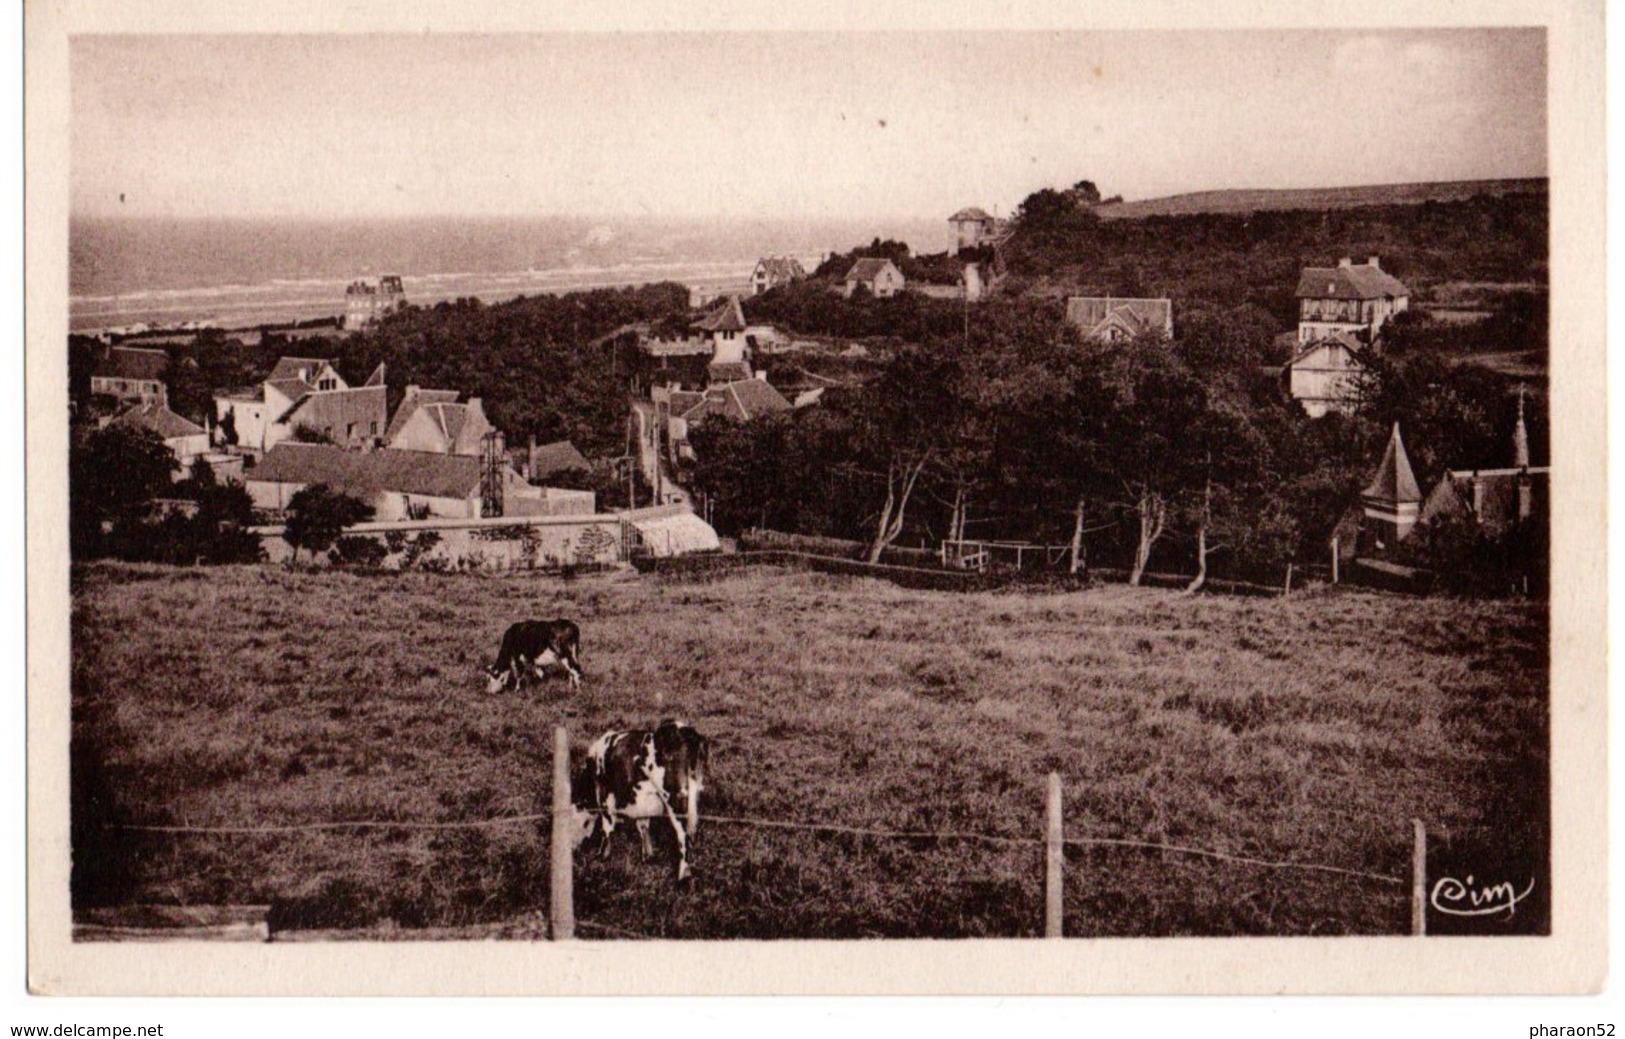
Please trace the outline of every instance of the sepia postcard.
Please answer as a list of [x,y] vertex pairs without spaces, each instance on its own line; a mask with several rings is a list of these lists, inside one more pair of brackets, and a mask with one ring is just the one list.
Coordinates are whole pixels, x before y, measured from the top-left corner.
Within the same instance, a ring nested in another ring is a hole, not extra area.
[[1589,993],[1607,976],[1602,4],[1488,1],[1461,5],[1128,5],[788,10],[721,5],[588,16],[450,4],[210,8],[42,2],[27,9],[28,981],[43,995],[1196,994]]

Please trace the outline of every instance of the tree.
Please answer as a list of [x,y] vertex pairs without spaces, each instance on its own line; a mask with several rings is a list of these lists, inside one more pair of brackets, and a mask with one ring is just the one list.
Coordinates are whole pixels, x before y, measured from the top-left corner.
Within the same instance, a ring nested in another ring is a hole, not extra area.
[[284,537],[293,548],[295,561],[300,548],[308,550],[313,556],[330,548],[346,527],[372,519],[374,508],[344,493],[335,491],[325,484],[315,484],[296,492],[288,503]]
[[136,522],[151,500],[171,492],[178,462],[158,434],[145,428],[115,424],[85,435],[70,448],[69,490],[70,494],[70,541],[72,554],[82,559],[101,551],[103,524],[114,526]]

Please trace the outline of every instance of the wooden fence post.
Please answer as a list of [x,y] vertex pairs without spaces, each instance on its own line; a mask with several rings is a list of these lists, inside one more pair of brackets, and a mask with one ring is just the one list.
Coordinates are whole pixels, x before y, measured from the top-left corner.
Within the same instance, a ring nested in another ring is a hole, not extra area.
[[550,908],[552,940],[573,940],[575,928],[573,901],[573,848],[570,833],[572,818],[569,766],[569,734],[564,726],[556,726],[554,736],[553,784],[552,808]]
[[1412,918],[1412,935],[1423,937],[1426,933],[1426,835],[1422,820],[1412,819],[1413,835],[1412,890],[1411,906]]
[[1334,535],[1331,545],[1331,567],[1332,583],[1335,585],[1339,583],[1340,551],[1340,538]]
[[1293,562],[1289,562],[1286,569],[1283,596],[1290,596],[1294,566]]
[[1046,822],[1046,893],[1045,938],[1063,938],[1063,849],[1062,791],[1059,773],[1052,770],[1048,776]]

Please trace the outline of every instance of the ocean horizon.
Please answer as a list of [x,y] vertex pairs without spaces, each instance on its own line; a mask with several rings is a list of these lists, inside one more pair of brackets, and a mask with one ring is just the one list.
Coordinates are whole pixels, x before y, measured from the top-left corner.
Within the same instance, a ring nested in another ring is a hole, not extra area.
[[688,220],[469,217],[346,219],[177,219],[81,216],[70,221],[69,324],[72,331],[88,332],[138,323],[169,327],[195,322],[229,328],[342,314],[345,286],[359,278],[374,280],[387,273],[402,276],[408,301],[424,305],[468,296],[494,303],[520,296],[669,281],[721,290],[744,288],[759,256],[792,254],[808,264],[879,237],[904,239],[918,252],[939,252],[947,246],[947,219],[902,221]]

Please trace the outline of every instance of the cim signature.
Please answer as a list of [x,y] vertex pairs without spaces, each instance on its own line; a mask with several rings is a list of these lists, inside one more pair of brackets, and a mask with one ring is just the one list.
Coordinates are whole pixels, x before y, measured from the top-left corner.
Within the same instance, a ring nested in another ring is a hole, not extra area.
[[1532,877],[1528,886],[1520,893],[1516,892],[1513,883],[1504,881],[1493,885],[1475,886],[1475,878],[1469,874],[1464,881],[1453,877],[1443,877],[1434,884],[1429,899],[1434,910],[1450,915],[1475,917],[1492,915],[1504,911],[1509,918],[1515,913],[1515,906],[1533,891],[1536,882]]

